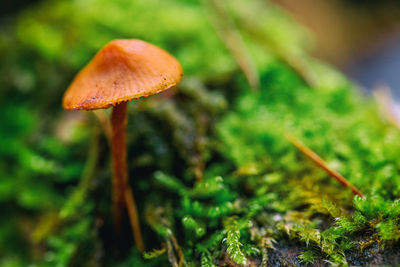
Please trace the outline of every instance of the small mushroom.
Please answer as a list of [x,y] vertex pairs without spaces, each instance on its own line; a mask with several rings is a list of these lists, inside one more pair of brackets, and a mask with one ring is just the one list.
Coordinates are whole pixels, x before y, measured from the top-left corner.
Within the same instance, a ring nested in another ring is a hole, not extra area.
[[127,101],[159,93],[179,83],[183,74],[179,62],[167,52],[149,43],[139,40],[120,39],[111,41],[97,53],[90,63],[79,72],[65,93],[63,99],[63,108],[70,110],[86,110],[105,109],[113,106],[111,117],[111,142],[113,177],[113,209],[115,224],[117,228],[121,225],[124,208],[127,207],[136,245],[140,251],[144,250],[136,208],[132,192],[128,182],[126,148]]

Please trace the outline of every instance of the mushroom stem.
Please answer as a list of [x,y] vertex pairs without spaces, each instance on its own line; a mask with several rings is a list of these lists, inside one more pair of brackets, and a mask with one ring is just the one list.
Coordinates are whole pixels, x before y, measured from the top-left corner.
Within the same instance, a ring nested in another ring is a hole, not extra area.
[[122,222],[125,203],[124,197],[125,187],[127,183],[127,175],[126,148],[126,130],[127,118],[126,114],[127,110],[127,103],[122,103],[116,105],[113,109],[111,117],[112,129],[111,141],[112,159],[113,174],[112,187],[112,196],[114,223],[117,231],[120,231],[120,227]]
[[124,102],[116,105],[113,109],[111,117],[112,130],[111,141],[113,175],[112,185],[113,187],[113,209],[114,221],[117,232],[119,232],[122,222],[125,204],[127,208],[134,236],[134,239],[138,249],[142,252],[144,248],[136,206],[134,200],[133,194],[128,182],[127,162],[126,143],[127,108],[127,102]]

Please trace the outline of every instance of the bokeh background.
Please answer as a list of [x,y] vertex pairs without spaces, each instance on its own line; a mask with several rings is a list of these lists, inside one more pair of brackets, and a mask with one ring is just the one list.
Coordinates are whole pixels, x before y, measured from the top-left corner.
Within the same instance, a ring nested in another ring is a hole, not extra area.
[[368,90],[372,90],[384,84],[393,89],[395,97],[399,99],[399,76],[397,70],[399,66],[399,44],[400,32],[399,7],[397,1],[349,1],[333,0],[321,2],[312,0],[301,3],[289,0],[275,1],[287,10],[293,17],[297,21],[310,30],[314,39],[314,45],[312,51],[313,55],[336,66],[354,80],[358,82],[360,86]]

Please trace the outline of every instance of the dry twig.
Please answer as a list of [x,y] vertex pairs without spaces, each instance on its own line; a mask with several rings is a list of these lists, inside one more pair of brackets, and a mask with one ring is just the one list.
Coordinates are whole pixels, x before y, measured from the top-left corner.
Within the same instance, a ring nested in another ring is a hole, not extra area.
[[357,195],[364,199],[365,199],[365,196],[353,185],[344,178],[341,174],[334,170],[329,167],[323,159],[319,157],[316,153],[307,147],[295,138],[292,136],[288,134],[285,135],[285,136],[287,140],[291,143],[297,148],[305,155],[309,158],[321,168],[326,171],[329,175],[341,183],[344,187],[348,187],[352,190],[353,194]]

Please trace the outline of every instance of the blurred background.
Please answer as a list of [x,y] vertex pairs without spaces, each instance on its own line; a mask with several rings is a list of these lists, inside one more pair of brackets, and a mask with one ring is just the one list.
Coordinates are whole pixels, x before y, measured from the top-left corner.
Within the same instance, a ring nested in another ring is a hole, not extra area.
[[[400,50],[399,46],[400,32],[400,8],[397,0],[376,1],[372,0],[365,1],[351,0],[330,0],[321,2],[317,0],[307,0],[301,3],[293,0],[272,0],[288,12],[292,18],[306,28],[312,41],[311,54],[317,58],[330,63],[343,71],[363,86],[370,89],[380,84],[386,84],[397,92],[400,90],[398,87],[400,82],[397,73]],[[0,14],[3,26],[15,22],[17,14],[24,9],[37,4],[41,0],[16,0],[2,3]],[[395,93],[396,98],[400,97],[400,93]]]
[[357,1],[333,0],[325,1],[309,0],[300,2],[289,0],[277,0],[276,2],[291,14],[294,19],[306,27],[310,32],[314,41],[312,52],[314,56],[330,63],[342,70],[351,78],[368,90],[384,85],[388,86],[394,90],[395,98],[399,100],[400,83],[398,69],[399,69],[400,11],[398,1]]
[[[111,223],[108,218],[110,193],[107,142],[93,117],[86,112],[64,112],[61,107],[62,95],[74,76],[105,43],[114,38],[139,38],[153,43],[172,53],[182,64],[185,74],[179,93],[175,91],[163,97],[169,101],[159,106],[160,98],[130,105],[130,113],[135,115],[128,126],[130,133],[130,165],[136,169],[130,171],[143,178],[134,183],[138,203],[150,202],[159,197],[148,193],[153,184],[146,179],[159,169],[183,177],[188,184],[205,170],[202,159],[213,157],[204,148],[207,138],[202,138],[213,131],[214,118],[226,110],[230,103],[240,92],[239,87],[252,88],[260,87],[257,70],[261,73],[267,64],[278,61],[298,74],[300,80],[311,86],[315,85],[318,75],[309,59],[308,54],[337,68],[356,83],[363,92],[377,89],[390,88],[394,99],[400,101],[400,2],[371,0],[281,0],[229,1],[229,13],[220,8],[220,1],[176,0],[34,0],[16,0],[0,2],[0,213],[0,266],[23,266],[36,261],[42,266],[86,266],[77,264],[90,250],[91,262],[106,258],[108,249],[107,242],[94,242],[93,240],[110,240]],[[158,244],[150,226],[146,225],[141,217],[146,239]],[[115,252],[117,258],[128,253],[132,240],[128,240],[124,250]],[[330,83],[330,76],[324,80],[325,85]],[[146,209],[138,204],[142,215]],[[176,100],[168,99],[176,93]],[[339,95],[335,100],[342,101]]]

